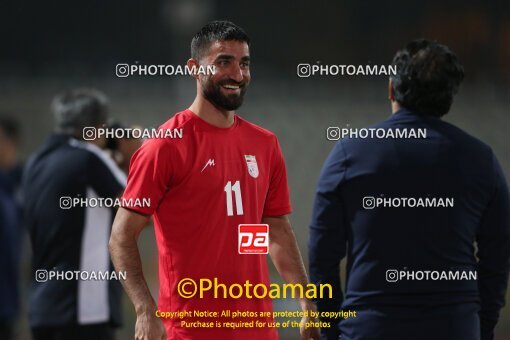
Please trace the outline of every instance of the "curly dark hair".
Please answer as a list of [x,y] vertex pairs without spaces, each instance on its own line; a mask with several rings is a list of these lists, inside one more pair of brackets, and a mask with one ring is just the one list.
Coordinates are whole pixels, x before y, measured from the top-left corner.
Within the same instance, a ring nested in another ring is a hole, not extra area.
[[411,42],[404,48],[398,51],[393,60],[393,64],[397,66],[397,74],[391,76],[394,99],[402,106],[419,113],[440,117],[449,112],[454,96],[457,92],[460,84],[464,77],[464,69],[453,52],[446,46],[434,41],[419,39]]

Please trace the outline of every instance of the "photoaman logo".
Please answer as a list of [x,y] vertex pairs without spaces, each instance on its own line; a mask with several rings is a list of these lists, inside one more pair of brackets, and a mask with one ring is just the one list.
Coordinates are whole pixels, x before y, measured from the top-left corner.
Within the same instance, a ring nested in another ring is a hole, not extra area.
[[240,224],[238,228],[238,250],[239,254],[268,254],[269,246],[269,224]]

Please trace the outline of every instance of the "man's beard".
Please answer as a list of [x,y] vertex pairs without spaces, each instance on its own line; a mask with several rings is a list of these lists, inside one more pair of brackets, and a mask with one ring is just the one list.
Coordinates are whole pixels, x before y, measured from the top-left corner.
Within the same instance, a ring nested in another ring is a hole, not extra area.
[[[203,96],[215,106],[226,111],[230,111],[238,109],[242,105],[243,101],[247,88],[248,83],[238,83],[234,81],[228,80],[220,81],[216,83],[209,79],[206,83],[202,86]],[[226,84],[240,85],[240,95],[235,94],[225,95],[221,93],[221,86]]]

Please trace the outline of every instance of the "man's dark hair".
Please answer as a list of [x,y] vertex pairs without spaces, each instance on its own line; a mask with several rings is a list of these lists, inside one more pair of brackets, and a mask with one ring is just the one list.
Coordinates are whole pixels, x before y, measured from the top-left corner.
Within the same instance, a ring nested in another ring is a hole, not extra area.
[[410,42],[404,49],[397,52],[392,63],[397,66],[397,75],[391,75],[394,98],[401,106],[419,113],[440,117],[448,113],[458,88],[464,77],[464,69],[453,52],[446,46],[433,41],[421,39]]
[[16,143],[18,143],[20,139],[20,126],[19,122],[15,119],[11,117],[7,116],[1,116],[0,119],[0,134],[1,134],[6,138],[15,142]]
[[250,39],[243,29],[229,21],[212,21],[203,26],[199,32],[195,34],[191,42],[191,56],[193,59],[200,60],[205,55],[207,50],[211,44],[216,41],[235,41],[246,42],[249,46],[250,42]]
[[82,88],[76,89],[57,95],[52,102],[52,109],[55,119],[57,131],[66,133],[75,134],[81,132],[84,127],[94,127],[106,123],[108,115],[108,99],[102,92],[93,89]]

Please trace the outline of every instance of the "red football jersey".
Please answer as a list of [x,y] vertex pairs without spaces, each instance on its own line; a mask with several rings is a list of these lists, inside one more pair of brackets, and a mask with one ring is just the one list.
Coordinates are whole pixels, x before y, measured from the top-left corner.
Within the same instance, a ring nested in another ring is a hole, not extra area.
[[[127,186],[123,198],[149,198],[151,207],[129,207],[143,214],[154,214],[155,232],[159,255],[159,272],[160,286],[158,306],[160,311],[167,312],[192,311],[238,311],[273,312],[271,299],[244,298],[236,299],[213,298],[211,290],[203,297],[183,298],[178,294],[177,285],[182,278],[190,278],[198,282],[203,278],[217,278],[219,283],[228,285],[236,283],[243,285],[248,279],[253,286],[260,283],[269,284],[266,256],[262,254],[238,254],[238,224],[252,224],[261,223],[263,216],[280,216],[291,212],[285,164],[276,136],[272,133],[236,116],[233,125],[228,128],[221,128],[210,125],[188,109],[177,114],[159,128],[182,132],[182,138],[164,138],[147,140],[132,158]],[[191,328],[181,327],[181,319],[163,319],[168,333],[168,339],[277,339],[277,330],[273,328]],[[191,317],[184,320],[219,321],[249,321],[253,319],[208,318],[204,319]],[[266,322],[272,319],[258,319]]]

